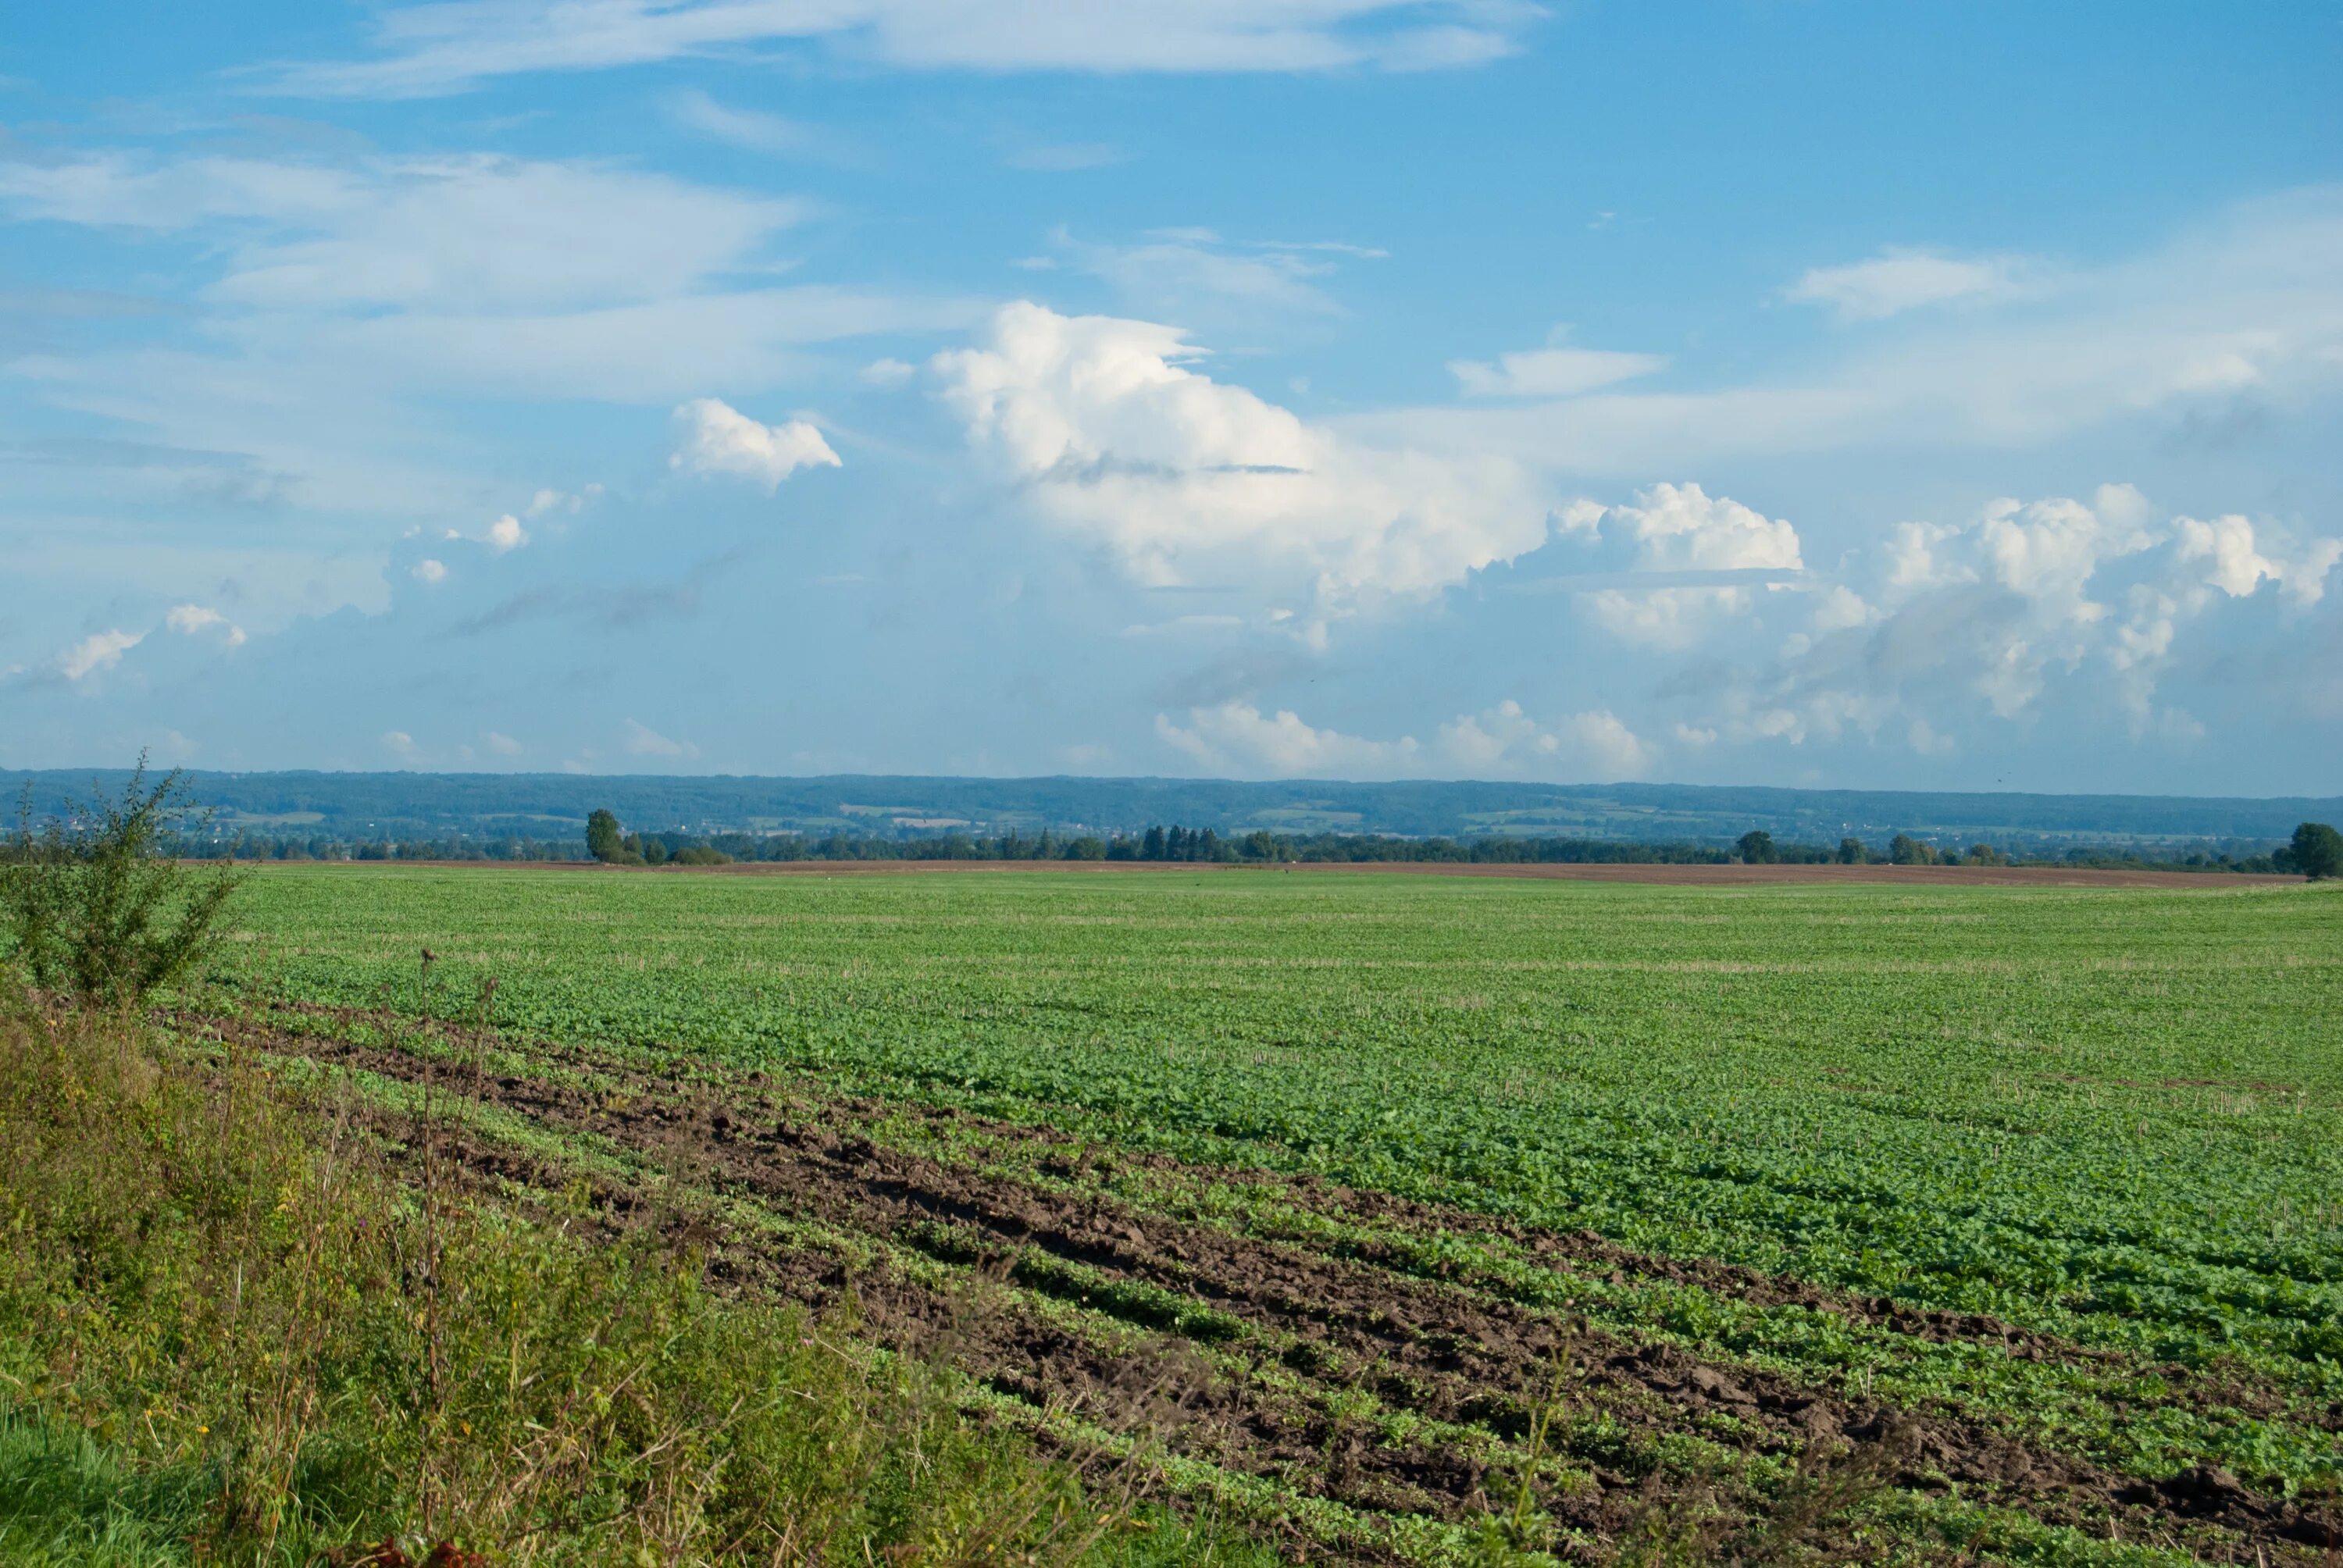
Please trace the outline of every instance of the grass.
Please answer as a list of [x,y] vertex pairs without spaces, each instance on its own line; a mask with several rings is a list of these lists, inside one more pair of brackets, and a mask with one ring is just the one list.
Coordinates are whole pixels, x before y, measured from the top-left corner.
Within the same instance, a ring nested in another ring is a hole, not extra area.
[[1006,1428],[969,1420],[950,1373],[859,1345],[852,1322],[710,1293],[698,1256],[649,1227],[613,1232],[609,1219],[554,1194],[456,1189],[430,1153],[431,1124],[385,1127],[370,1106],[289,1090],[250,1061],[158,1051],[137,1026],[90,1016],[52,1018],[21,1007],[0,1021],[0,1558],[13,1563],[320,1563],[394,1538],[418,1560],[431,1543],[449,1539],[500,1563],[1145,1563],[1252,1558],[1251,1547],[1130,1504],[1113,1466],[1085,1477]]

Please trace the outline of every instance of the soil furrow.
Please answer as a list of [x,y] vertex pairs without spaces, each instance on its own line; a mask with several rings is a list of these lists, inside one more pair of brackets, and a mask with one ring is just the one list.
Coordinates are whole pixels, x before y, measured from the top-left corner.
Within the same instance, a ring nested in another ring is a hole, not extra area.
[[[937,1232],[1008,1269],[1037,1254],[1222,1313],[1286,1350],[1284,1368],[1322,1392],[1363,1385],[1388,1406],[1511,1434],[1526,1427],[1535,1391],[1567,1364],[1566,1402],[1652,1434],[1696,1431],[1728,1448],[1783,1456],[1845,1445],[1882,1457],[1896,1484],[2009,1504],[2049,1521],[2176,1532],[2207,1555],[2298,1559],[2343,1538],[2343,1524],[2329,1514],[2259,1496],[2221,1473],[2196,1471],[2151,1485],[1975,1425],[1861,1402],[1745,1368],[1714,1364],[1662,1344],[1632,1344],[1582,1323],[1348,1260],[1133,1209],[1102,1193],[1072,1198],[1035,1182],[980,1174],[818,1125],[748,1083],[729,1099],[687,1098],[638,1081],[624,1101],[536,1079],[484,1080],[481,1098],[568,1132],[597,1132],[704,1182],[751,1194],[779,1211],[899,1241]],[[973,1321],[961,1304],[892,1281],[875,1302],[925,1343],[950,1341],[962,1364],[1021,1396],[1128,1402],[1133,1381],[1184,1412],[1182,1449],[1368,1510],[1454,1516],[1479,1504],[1485,1477],[1478,1460],[1421,1443],[1384,1446],[1327,1419],[1311,1402],[1280,1402],[1228,1380],[1168,1378],[1165,1359],[1110,1354],[1047,1323]],[[1589,1483],[1546,1499],[1558,1520],[1596,1537],[1613,1538],[1649,1505],[1634,1477],[1597,1461]],[[414,1055],[301,1036],[282,1045],[411,1081],[425,1070]],[[844,1277],[788,1282],[799,1294],[843,1289]],[[795,1265],[758,1255],[781,1280]]]

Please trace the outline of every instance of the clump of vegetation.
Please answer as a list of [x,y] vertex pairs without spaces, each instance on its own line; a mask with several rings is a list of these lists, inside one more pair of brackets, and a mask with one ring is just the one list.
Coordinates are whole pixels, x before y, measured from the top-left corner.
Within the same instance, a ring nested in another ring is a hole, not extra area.
[[2288,847],[2278,852],[2281,870],[2292,870],[2312,880],[2343,878],[2343,833],[2329,824],[2305,822],[2298,826]]
[[718,1298],[701,1284],[698,1261],[649,1233],[598,1237],[586,1212],[521,1215],[485,1201],[430,1203],[398,1180],[355,1108],[321,1121],[317,1101],[232,1060],[176,1063],[101,1013],[45,1018],[24,1008],[0,1029],[0,1553],[9,1562],[199,1559],[311,1562],[391,1540],[417,1562],[443,1539],[503,1562],[1064,1562],[1123,1559],[1177,1526],[1133,1533],[1126,1508],[1099,1505],[1071,1468],[1041,1462],[1014,1437],[970,1423],[923,1368],[875,1356],[799,1310]]
[[0,926],[9,941],[5,952],[38,989],[64,993],[77,1003],[113,1008],[135,1008],[152,991],[176,984],[200,964],[217,941],[219,916],[241,879],[230,865],[194,869],[171,858],[180,832],[193,812],[183,774],[176,770],[149,786],[144,756],[118,799],[95,799],[63,817],[35,825],[28,792],[15,828],[0,844]]

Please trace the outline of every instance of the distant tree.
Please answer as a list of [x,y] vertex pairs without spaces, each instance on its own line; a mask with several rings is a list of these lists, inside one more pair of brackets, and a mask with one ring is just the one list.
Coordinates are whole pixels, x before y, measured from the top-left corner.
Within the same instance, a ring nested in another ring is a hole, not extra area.
[[644,864],[656,866],[666,862],[669,858],[669,850],[664,840],[656,836],[647,836],[641,841],[640,856]]
[[1151,826],[1146,831],[1139,855],[1140,859],[1151,861],[1165,859],[1166,835],[1161,826]]
[[1205,827],[1192,842],[1194,852],[1192,858],[1203,861],[1218,861],[1222,857],[1222,847],[1214,829]]
[[1743,862],[1749,864],[1775,864],[1781,857],[1769,833],[1764,830],[1752,830],[1744,834],[1737,842],[1736,850]]
[[1108,859],[1108,846],[1106,841],[1095,836],[1083,835],[1066,841],[1061,851],[1066,859],[1095,861]]
[[711,846],[695,845],[680,849],[673,857],[674,862],[680,865],[701,866],[717,866],[733,863],[734,857]]
[[1931,865],[1938,863],[1939,857],[1934,847],[1900,832],[1894,837],[1889,847],[1889,859],[1896,865]]
[[607,863],[616,861],[625,852],[623,838],[618,819],[609,810],[598,809],[589,814],[586,827],[586,840],[588,852],[595,859]]
[[1868,863],[1872,858],[1866,847],[1860,839],[1850,836],[1842,839],[1836,852],[1836,860],[1842,864],[1858,865]]
[[2286,855],[2292,869],[2312,880],[2343,877],[2343,835],[2331,824],[2303,822],[2295,829]]
[[2008,864],[2006,858],[1999,851],[1988,844],[1979,843],[1971,847],[1966,855],[1966,863],[1972,865],[2002,866]]
[[1190,859],[1190,837],[1188,829],[1184,826],[1173,825],[1166,835],[1166,858],[1175,861],[1183,861]]

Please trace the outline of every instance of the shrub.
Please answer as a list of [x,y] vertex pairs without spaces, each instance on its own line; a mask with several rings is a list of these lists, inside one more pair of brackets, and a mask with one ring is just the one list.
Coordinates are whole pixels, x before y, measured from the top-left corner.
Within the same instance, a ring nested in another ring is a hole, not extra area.
[[217,920],[241,878],[229,864],[193,869],[171,857],[178,833],[193,812],[183,774],[176,770],[150,787],[144,755],[117,801],[96,799],[36,828],[31,819],[29,789],[0,859],[0,910],[12,958],[37,988],[64,993],[81,1005],[136,1008],[149,992],[178,982],[209,953],[217,940]]

